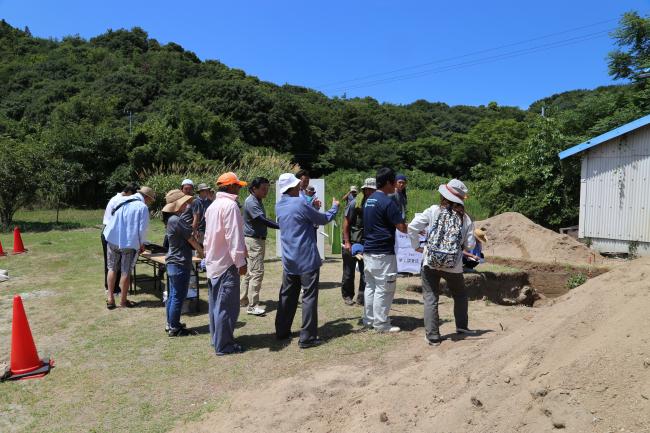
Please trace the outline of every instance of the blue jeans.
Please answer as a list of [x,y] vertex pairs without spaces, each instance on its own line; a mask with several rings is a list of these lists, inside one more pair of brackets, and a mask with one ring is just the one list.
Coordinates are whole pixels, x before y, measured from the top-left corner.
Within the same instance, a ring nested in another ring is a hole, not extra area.
[[168,297],[166,307],[167,322],[170,329],[180,329],[180,319],[183,302],[187,295],[190,279],[191,269],[181,265],[173,264],[167,264],[167,270],[169,286],[168,289]]
[[209,295],[209,326],[212,344],[217,354],[224,354],[233,352],[235,343],[234,338],[234,331],[240,309],[239,298],[240,300],[240,276],[237,268],[233,264],[221,275],[215,278],[210,278]]

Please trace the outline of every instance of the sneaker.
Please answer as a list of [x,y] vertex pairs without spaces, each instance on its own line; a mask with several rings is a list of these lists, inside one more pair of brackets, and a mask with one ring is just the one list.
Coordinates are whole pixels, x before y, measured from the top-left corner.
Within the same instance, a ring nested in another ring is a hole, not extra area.
[[222,356],[235,354],[239,354],[245,352],[245,351],[244,347],[238,344],[234,344],[233,347],[232,351],[228,352],[217,352],[216,355],[218,356]]
[[361,305],[359,306],[364,306],[365,301],[363,296],[358,296],[356,300],[356,304]]
[[382,333],[397,333],[401,331],[401,328],[397,326],[391,326],[391,327],[383,329],[377,329],[377,332]]
[[319,345],[323,344],[323,340],[317,337],[303,342],[299,342],[299,348],[304,349],[306,349],[319,346]]
[[349,297],[344,297],[343,299],[345,304],[349,306],[355,305],[354,304],[355,302]]
[[[165,327],[165,332],[169,332],[170,329],[169,324],[166,324]],[[180,328],[186,328],[186,324],[184,323],[180,323]]]
[[247,310],[247,314],[252,315],[258,316],[262,316],[266,314],[266,310],[258,306],[254,306],[256,307],[248,307]]
[[429,338],[425,336],[425,341],[431,346],[440,346],[441,342],[445,340],[445,338],[441,337],[439,337],[435,339],[429,339]]
[[456,331],[456,333],[460,334],[471,335],[475,335],[476,333],[476,331],[468,329],[469,328],[458,328],[457,326]]
[[168,332],[168,336],[171,337],[180,337],[197,335],[198,334],[194,331],[186,328],[180,328],[176,329],[170,329]]

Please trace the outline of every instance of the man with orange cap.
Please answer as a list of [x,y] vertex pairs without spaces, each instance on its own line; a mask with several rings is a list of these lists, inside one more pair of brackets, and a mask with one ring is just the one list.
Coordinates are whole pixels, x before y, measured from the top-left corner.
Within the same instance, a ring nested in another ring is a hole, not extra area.
[[247,271],[247,252],[244,239],[243,221],[237,201],[239,190],[248,184],[239,180],[235,173],[229,172],[219,176],[216,183],[218,190],[214,201],[205,212],[206,229],[204,243],[206,268],[209,281],[209,325],[211,340],[217,355],[225,355],[244,352],[243,347],[234,341],[234,330],[240,307],[240,276],[245,275]]

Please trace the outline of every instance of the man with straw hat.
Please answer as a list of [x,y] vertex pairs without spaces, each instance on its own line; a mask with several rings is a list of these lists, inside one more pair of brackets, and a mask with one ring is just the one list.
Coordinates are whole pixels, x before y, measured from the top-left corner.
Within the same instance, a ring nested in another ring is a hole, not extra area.
[[[421,273],[424,304],[424,319],[426,334],[425,338],[430,345],[437,346],[443,340],[439,331],[438,301],[440,294],[440,280],[444,277],[454,300],[454,314],[457,334],[472,334],[468,327],[468,298],[464,282],[462,263],[463,250],[475,248],[474,224],[464,210],[464,202],[467,198],[468,188],[459,179],[452,179],[446,184],[440,185],[438,191],[440,195],[440,204],[432,206],[416,216],[407,228],[413,249],[423,252],[423,265]],[[428,230],[426,242],[422,248],[420,244],[420,232]]]
[[487,232],[485,228],[478,228],[474,230],[474,235],[476,242],[475,248],[470,251],[463,251],[463,268],[473,269],[479,264],[484,262],[483,245],[488,242],[487,236]]
[[161,211],[172,214],[167,221],[166,232],[169,247],[166,256],[166,266],[169,284],[166,306],[166,313],[168,336],[173,337],[192,335],[180,321],[182,305],[187,295],[192,268],[192,249],[196,249],[199,257],[203,257],[203,248],[193,236],[192,229],[180,216],[187,207],[191,205],[193,197],[185,194],[180,189],[175,189],[168,192],[165,197],[166,204]]
[[212,344],[218,356],[244,352],[244,348],[234,341],[234,330],[240,308],[240,277],[247,274],[247,251],[244,238],[244,225],[237,201],[239,192],[242,187],[247,186],[247,182],[240,181],[235,173],[230,172],[220,175],[216,182],[218,190],[215,200],[205,212],[206,230],[204,243],[207,274],[210,281],[209,292],[209,326]]
[[108,292],[107,308],[111,310],[115,308],[114,290],[118,269],[121,273],[120,280],[121,295],[120,306],[129,308],[136,305],[127,299],[127,294],[130,283],[130,276],[135,264],[138,252],[144,251],[145,236],[149,223],[149,212],[148,207],[155,202],[155,193],[150,187],[142,186],[134,196],[127,196],[112,209],[112,217],[104,229],[104,235],[108,245],[107,257],[108,277]]

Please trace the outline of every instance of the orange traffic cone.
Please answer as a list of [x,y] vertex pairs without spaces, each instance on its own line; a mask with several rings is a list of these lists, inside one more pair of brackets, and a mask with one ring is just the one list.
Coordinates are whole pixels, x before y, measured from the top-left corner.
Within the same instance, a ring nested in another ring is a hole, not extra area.
[[1,241],[0,244],[0,256],[4,256],[8,254],[5,252],[4,252]]
[[8,378],[14,380],[28,378],[35,378],[42,377],[48,373],[53,364],[52,359],[42,360],[39,358],[24,309],[21,297],[17,295],[14,298],[13,311],[11,353],[10,370],[11,374]]
[[19,254],[24,253],[27,251],[24,246],[21,236],[20,230],[18,226],[17,225],[14,229],[14,242],[12,254]]

